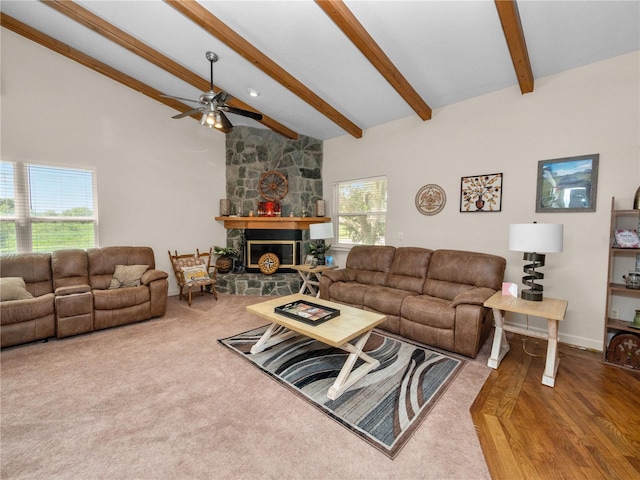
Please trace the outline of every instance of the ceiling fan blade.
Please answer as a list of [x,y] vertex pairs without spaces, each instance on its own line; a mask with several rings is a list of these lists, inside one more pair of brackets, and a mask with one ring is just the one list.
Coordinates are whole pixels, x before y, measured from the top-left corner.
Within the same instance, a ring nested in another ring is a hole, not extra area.
[[174,96],[170,95],[162,94],[160,96],[162,97],[175,99],[179,100],[186,101],[194,103],[199,103],[199,101],[198,100],[194,100],[181,97]]
[[202,108],[196,108],[198,109],[194,109],[172,116],[173,119],[178,119],[193,115],[194,114],[202,111]]
[[219,108],[230,113],[239,115],[254,119],[255,120],[262,120],[263,116],[261,114],[251,111],[239,109],[225,105]]

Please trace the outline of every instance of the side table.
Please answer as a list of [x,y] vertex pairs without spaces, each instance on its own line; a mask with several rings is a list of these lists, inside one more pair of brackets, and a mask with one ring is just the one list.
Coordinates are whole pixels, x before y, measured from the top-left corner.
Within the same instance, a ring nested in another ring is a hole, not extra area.
[[[510,348],[506,338],[505,332],[511,332],[519,334],[548,340],[545,369],[542,378],[542,384],[553,387],[555,383],[555,379],[559,362],[557,346],[558,342],[558,323],[564,319],[568,304],[566,300],[544,297],[542,301],[530,301],[511,296],[504,296],[501,292],[497,292],[484,303],[485,307],[492,308],[495,320],[495,330],[491,355],[488,361],[488,366],[492,368],[497,369],[501,361]],[[503,312],[510,312],[547,318],[548,322],[548,333],[538,332],[515,326],[505,325]]]
[[304,264],[290,267],[297,270],[303,281],[302,285],[299,292],[301,294],[307,293],[310,295],[314,295],[317,299],[320,295],[319,284],[320,279],[323,271],[334,269],[339,267],[336,265],[332,266],[320,265],[313,267],[310,265]]

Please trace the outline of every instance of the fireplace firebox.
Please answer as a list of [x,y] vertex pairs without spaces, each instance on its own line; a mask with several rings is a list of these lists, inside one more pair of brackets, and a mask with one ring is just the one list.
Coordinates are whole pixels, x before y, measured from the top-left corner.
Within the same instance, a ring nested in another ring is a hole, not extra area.
[[245,229],[246,245],[246,264],[248,272],[260,272],[258,262],[261,256],[266,253],[272,253],[276,255],[280,261],[279,272],[289,272],[293,271],[291,267],[301,264],[301,256],[302,234],[301,230],[281,230],[259,229]]

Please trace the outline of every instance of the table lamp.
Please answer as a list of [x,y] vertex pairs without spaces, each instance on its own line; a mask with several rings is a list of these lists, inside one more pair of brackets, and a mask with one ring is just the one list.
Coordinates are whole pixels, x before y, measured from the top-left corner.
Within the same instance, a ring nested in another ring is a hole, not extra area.
[[310,224],[310,240],[317,240],[319,244],[323,244],[325,239],[333,238],[334,232],[332,223],[319,223],[315,224]]
[[318,223],[309,225],[310,233],[310,239],[316,241],[316,251],[319,255],[318,256],[319,263],[324,264],[324,252],[329,249],[325,247],[325,239],[332,238],[334,234],[333,229],[333,223]]
[[510,224],[509,229],[509,250],[524,252],[523,260],[533,262],[524,266],[523,270],[527,275],[523,276],[522,282],[530,288],[522,290],[521,297],[526,300],[533,301],[543,301],[543,286],[534,282],[544,278],[544,274],[534,270],[545,265],[545,253],[560,253],[563,249],[563,224],[540,224],[535,222],[528,224]]

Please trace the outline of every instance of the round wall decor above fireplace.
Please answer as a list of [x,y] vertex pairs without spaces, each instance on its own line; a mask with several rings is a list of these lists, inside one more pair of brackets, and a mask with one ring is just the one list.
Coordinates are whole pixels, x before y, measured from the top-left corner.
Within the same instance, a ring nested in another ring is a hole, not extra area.
[[280,262],[278,258],[275,254],[271,253],[265,253],[259,258],[258,262],[258,266],[261,272],[268,275],[275,273],[278,269]]
[[288,191],[288,180],[281,172],[275,171],[269,171],[262,174],[258,183],[258,189],[263,198],[268,201],[278,201],[285,197]]

